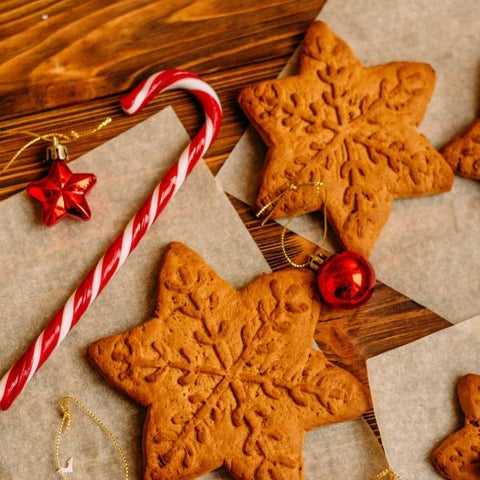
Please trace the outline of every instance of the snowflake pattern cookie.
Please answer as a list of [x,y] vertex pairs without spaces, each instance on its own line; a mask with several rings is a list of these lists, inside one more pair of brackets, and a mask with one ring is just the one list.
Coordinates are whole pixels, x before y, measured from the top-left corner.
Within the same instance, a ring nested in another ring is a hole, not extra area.
[[223,465],[234,479],[263,479],[278,478],[299,480],[304,478],[302,447],[305,432],[319,426],[357,417],[371,408],[369,392],[352,374],[328,361],[321,352],[312,349],[311,344],[320,309],[314,286],[313,274],[306,270],[288,270],[258,277],[238,291],[219,277],[196,253],[179,243],[169,245],[162,264],[159,279],[159,294],[155,318],[127,332],[98,340],[87,350],[94,363],[112,384],[148,409],[144,433],[145,480],[192,479]]
[[[303,42],[298,75],[255,84],[242,90],[239,97],[240,105],[269,148],[261,176],[257,202],[258,210],[293,185],[322,180],[327,192],[326,212],[329,220],[343,246],[367,257],[388,218],[394,198],[428,195],[450,190],[454,179],[451,169],[439,153],[413,128],[422,120],[434,86],[435,75],[431,65],[410,62],[396,62],[368,68],[363,66],[346,43],[332,33],[325,23],[316,22],[309,29]],[[280,203],[274,213],[274,218],[301,214],[321,210],[323,199],[314,197],[305,189],[300,189]]]

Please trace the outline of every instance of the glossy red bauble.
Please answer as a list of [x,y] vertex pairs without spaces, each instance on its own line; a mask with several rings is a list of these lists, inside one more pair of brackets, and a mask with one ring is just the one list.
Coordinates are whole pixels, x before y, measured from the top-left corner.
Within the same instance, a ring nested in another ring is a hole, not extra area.
[[319,291],[325,302],[329,305],[336,308],[350,309],[359,306],[367,301],[372,295],[376,279],[374,270],[370,262],[357,253],[351,251],[345,250],[326,259],[320,267],[316,278]]

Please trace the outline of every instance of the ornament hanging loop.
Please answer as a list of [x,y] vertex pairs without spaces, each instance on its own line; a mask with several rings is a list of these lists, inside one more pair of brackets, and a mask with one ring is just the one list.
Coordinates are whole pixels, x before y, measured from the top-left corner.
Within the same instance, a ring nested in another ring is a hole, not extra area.
[[[324,182],[318,181],[296,184],[291,184],[289,188],[284,190],[273,199],[261,208],[256,214],[257,218],[263,215],[270,207],[271,209],[269,213],[261,223],[262,226],[270,219],[283,198],[290,193],[297,191],[301,188],[315,187],[315,197],[319,196],[323,187],[324,192],[323,207],[323,234],[322,241],[319,248],[324,249],[327,237],[327,213],[326,209],[327,201],[327,193]],[[288,254],[285,243],[285,236],[290,224],[297,215],[290,216],[283,228],[280,238],[280,243],[283,254],[289,264],[295,268],[303,268],[310,267],[313,262],[323,263],[327,256],[319,251],[309,257],[309,259],[305,262],[300,264],[293,261]],[[316,270],[318,267],[312,268]]]
[[[57,468],[57,472],[63,480],[68,480],[64,473],[66,472],[70,473],[72,470],[68,470],[61,466],[62,464],[60,459],[61,441],[62,435],[70,429],[71,425],[71,407],[73,403],[87,414],[100,428],[108,438],[115,448],[123,464],[124,476],[124,480],[129,480],[129,468],[127,459],[125,454],[114,435],[106,425],[90,408],[74,396],[65,396],[60,399],[59,404],[59,408],[61,412],[61,420],[56,432],[55,443],[55,463]],[[68,462],[70,467],[73,459],[71,457]]]
[[[66,160],[68,157],[67,151],[63,144],[73,142],[82,137],[94,134],[112,122],[111,117],[107,117],[98,125],[91,129],[79,132],[72,130],[67,134],[56,132],[41,134],[27,130],[15,129],[10,129],[0,130],[0,136],[5,135],[23,135],[33,138],[20,147],[17,151],[0,171],[1,174],[10,168],[10,167],[20,155],[32,145],[40,141],[47,142],[51,144],[47,149],[46,158],[45,162],[50,163],[54,160]],[[63,148],[56,148],[60,146]]]
[[[261,208],[256,214],[257,218],[261,217],[267,209],[271,208],[270,212],[263,220],[261,225],[263,226],[270,219],[283,198],[290,193],[298,190],[305,187],[315,187],[315,191],[316,195],[320,195],[321,188],[325,186],[323,182],[319,181],[312,182],[308,182],[297,184],[292,184],[286,189],[280,192],[276,197]],[[326,191],[325,189],[324,208],[324,215],[326,212],[325,210],[326,206]],[[290,222],[296,216],[291,216],[289,220]]]
[[398,473],[394,470],[390,468],[388,468],[384,470],[375,475],[371,480],[401,480],[401,478]]

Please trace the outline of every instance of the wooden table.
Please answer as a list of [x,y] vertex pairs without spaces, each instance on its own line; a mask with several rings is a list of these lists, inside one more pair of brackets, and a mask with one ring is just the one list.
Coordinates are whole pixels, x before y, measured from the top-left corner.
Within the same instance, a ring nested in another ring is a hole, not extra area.
[[[76,157],[123,132],[171,103],[191,136],[202,122],[201,108],[185,93],[174,91],[160,95],[135,117],[124,116],[119,105],[120,97],[134,85],[152,73],[169,68],[187,69],[199,74],[217,90],[223,106],[224,118],[222,129],[206,160],[212,172],[216,174],[248,124],[235,101],[240,88],[253,82],[276,77],[301,40],[306,28],[319,12],[325,0],[180,0],[66,0],[59,2],[48,0],[5,0],[0,5],[0,129],[26,129],[41,133],[79,131],[94,127],[108,115],[115,121],[97,134],[79,139],[70,150]],[[355,374],[367,385],[365,359],[422,337],[450,325],[447,321],[379,282],[371,300],[361,308],[347,312],[326,308],[317,327],[316,340],[326,355]],[[274,271],[287,265],[279,246],[280,227],[275,222],[262,227],[247,206],[230,196],[231,201]],[[0,175],[0,200],[21,190],[31,181],[45,174],[42,162],[44,146],[32,146],[9,169]],[[24,136],[0,136],[1,168],[26,141]],[[312,251],[313,245],[297,235],[288,234],[287,243],[289,250],[300,256]],[[372,412],[365,417],[376,432],[375,420]]]

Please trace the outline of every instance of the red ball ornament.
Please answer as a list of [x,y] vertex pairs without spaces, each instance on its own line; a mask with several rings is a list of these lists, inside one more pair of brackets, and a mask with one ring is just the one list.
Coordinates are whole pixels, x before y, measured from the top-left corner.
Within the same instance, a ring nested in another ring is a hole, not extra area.
[[345,250],[326,259],[320,267],[317,273],[316,280],[319,291],[325,302],[329,305],[336,308],[352,309],[361,305],[367,301],[372,295],[376,279],[374,270],[370,262],[357,253],[351,251]]

